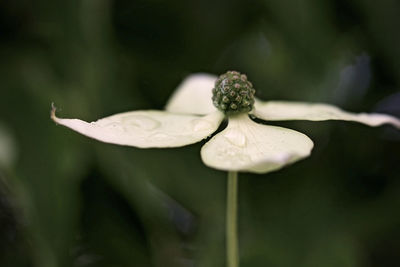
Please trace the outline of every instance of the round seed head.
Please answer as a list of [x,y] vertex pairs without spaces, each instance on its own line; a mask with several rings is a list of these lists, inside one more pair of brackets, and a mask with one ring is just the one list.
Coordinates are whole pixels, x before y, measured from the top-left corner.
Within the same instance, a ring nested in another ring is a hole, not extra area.
[[214,106],[227,115],[230,115],[242,113],[246,113],[252,110],[254,103],[254,95],[255,91],[253,87],[252,83],[247,80],[247,76],[236,71],[229,71],[219,76],[215,83],[215,86],[212,91],[214,96],[212,98]]

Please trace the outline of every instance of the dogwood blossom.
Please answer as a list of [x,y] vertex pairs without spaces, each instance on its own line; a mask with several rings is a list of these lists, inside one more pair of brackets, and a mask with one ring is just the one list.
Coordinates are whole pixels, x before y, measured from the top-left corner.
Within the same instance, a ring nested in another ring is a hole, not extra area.
[[153,110],[131,111],[110,116],[90,123],[77,119],[56,118],[54,106],[51,113],[51,118],[57,123],[89,137],[108,143],[143,148],[179,147],[195,143],[211,136],[219,127],[224,118],[228,119],[228,124],[226,128],[212,137],[201,149],[201,158],[206,165],[219,170],[264,173],[276,170],[309,156],[313,147],[311,139],[302,133],[286,128],[261,124],[252,120],[253,117],[266,121],[303,120],[317,121],[330,120],[354,121],[371,126],[378,126],[384,124],[390,124],[400,129],[400,120],[388,115],[383,114],[349,113],[329,104],[315,104],[299,102],[275,101],[262,101],[254,97],[255,92],[246,76],[235,71],[231,71],[219,77],[208,74],[194,74],[186,78],[171,97],[166,106],[165,111]]

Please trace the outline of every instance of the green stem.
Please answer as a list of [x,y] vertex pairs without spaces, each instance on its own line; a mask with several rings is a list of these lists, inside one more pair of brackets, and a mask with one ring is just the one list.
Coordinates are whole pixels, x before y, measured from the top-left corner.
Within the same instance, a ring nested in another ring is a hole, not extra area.
[[238,246],[237,223],[237,214],[238,192],[238,172],[228,172],[227,192],[226,223],[226,237],[227,267],[239,267]]

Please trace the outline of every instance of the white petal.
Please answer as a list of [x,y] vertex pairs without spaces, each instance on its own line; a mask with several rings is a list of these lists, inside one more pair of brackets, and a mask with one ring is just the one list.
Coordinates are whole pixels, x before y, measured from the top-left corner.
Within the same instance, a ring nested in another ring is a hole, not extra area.
[[254,122],[245,115],[241,115],[229,119],[228,127],[220,133],[216,135],[202,147],[201,154],[202,159],[207,166],[222,170],[231,171],[244,171],[258,173],[264,173],[279,169],[286,165],[297,161],[310,155],[313,143],[306,135],[290,129],[279,127],[263,125]]
[[344,111],[335,106],[327,104],[317,104],[297,102],[275,101],[264,102],[257,100],[255,106],[253,113],[255,116],[261,119],[274,121],[285,120],[308,120],[312,121],[335,120],[353,121],[365,124],[371,126],[379,126],[383,124],[390,124],[400,129],[400,120],[390,115],[374,113],[366,114],[368,113],[352,113]]
[[215,112],[206,116],[201,116],[178,114],[173,114],[161,111],[135,111],[117,114],[90,123],[77,119],[64,119],[55,117],[55,109],[53,109],[51,117],[56,123],[67,127],[89,137],[108,143],[144,148],[159,147],[177,147],[195,143],[211,135],[218,127],[223,118],[223,114],[219,112]]
[[196,114],[203,115],[211,113],[217,111],[212,102],[212,90],[217,77],[213,75],[207,74],[194,74],[187,77],[176,90],[169,100],[166,106],[166,110],[173,113]]

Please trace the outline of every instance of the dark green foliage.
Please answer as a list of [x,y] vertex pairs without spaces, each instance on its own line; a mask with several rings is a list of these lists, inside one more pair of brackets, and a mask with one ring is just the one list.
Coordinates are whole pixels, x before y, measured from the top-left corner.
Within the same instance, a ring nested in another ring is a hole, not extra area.
[[[56,125],[48,118],[52,101],[58,108],[59,116],[81,118],[90,121],[119,112],[143,109],[163,109],[168,98],[186,75],[194,72],[223,73],[233,68],[250,76],[259,99],[329,102],[351,111],[384,112],[399,116],[400,60],[400,2],[395,0],[374,1],[370,0],[247,0],[196,1],[120,0],[19,0],[0,2],[0,126],[9,130],[15,141],[16,160],[6,166],[0,165],[0,267],[11,267],[100,267],[104,266],[221,267],[225,262],[224,230],[226,174],[206,167],[201,162],[199,154],[202,143],[181,148],[143,150],[100,143]],[[348,122],[298,122],[273,122],[273,124],[302,131],[313,139],[315,146],[311,157],[277,172],[264,175],[241,174],[239,178],[239,219],[241,267],[383,267],[398,267],[400,246],[400,133],[390,127],[371,128]]]

